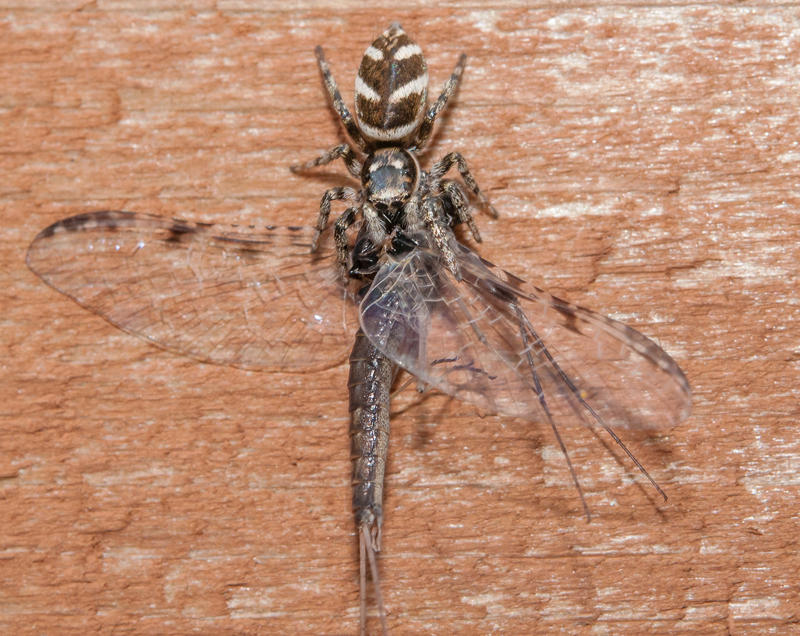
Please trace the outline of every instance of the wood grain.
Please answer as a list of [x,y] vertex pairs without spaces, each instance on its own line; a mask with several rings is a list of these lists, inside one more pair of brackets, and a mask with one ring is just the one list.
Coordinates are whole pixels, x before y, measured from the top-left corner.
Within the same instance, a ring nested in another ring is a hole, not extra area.
[[321,87],[311,50],[322,42],[347,100],[362,51],[391,20],[399,20],[425,51],[434,86],[442,84],[462,50],[470,57],[464,80],[426,161],[460,149],[502,216],[496,221],[480,216],[484,256],[571,299],[626,321],[659,341],[684,367],[694,388],[694,415],[674,430],[624,436],[671,497],[666,505],[600,445],[569,439],[595,517],[588,525],[550,433],[526,422],[486,416],[439,395],[400,394],[395,410],[381,570],[393,633],[784,633],[798,627],[800,441],[797,434],[800,351],[798,280],[800,225],[800,7],[793,3],[540,5],[526,9],[508,3],[368,8],[356,2],[312,4],[295,11],[252,2],[120,2],[0,3],[0,234],[0,341],[4,353],[0,375],[0,631],[7,633],[354,633],[357,623],[357,559],[350,505],[345,365],[312,375],[266,374],[204,365],[163,352],[118,331],[47,287],[24,266],[25,249],[38,230],[61,217],[98,208],[128,209],[206,221],[297,224],[313,222],[322,190],[345,181],[341,165],[311,177],[291,175],[286,166],[314,156],[342,138]]

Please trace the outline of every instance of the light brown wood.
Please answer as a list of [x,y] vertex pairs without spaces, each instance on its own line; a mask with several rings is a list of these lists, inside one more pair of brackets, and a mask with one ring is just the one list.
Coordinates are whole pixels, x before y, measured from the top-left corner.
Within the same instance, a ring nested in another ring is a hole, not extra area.
[[381,572],[393,633],[783,633],[798,626],[800,440],[798,435],[800,164],[800,7],[753,2],[741,7],[675,3],[483,8],[454,2],[441,9],[339,3],[292,11],[247,2],[181,3],[154,2],[15,3],[0,16],[0,152],[1,268],[0,472],[3,498],[0,526],[0,631],[7,633],[354,633],[358,614],[356,544],[350,506],[345,365],[303,376],[258,373],[205,365],[160,351],[115,329],[44,285],[23,265],[26,246],[40,229],[61,217],[98,208],[128,209],[216,222],[313,223],[322,191],[344,179],[341,165],[313,176],[292,176],[286,166],[312,157],[342,138],[323,93],[312,51],[321,42],[348,101],[362,51],[391,20],[399,20],[426,52],[434,87],[442,85],[461,51],[470,55],[466,75],[428,159],[460,149],[502,216],[496,221],[479,216],[486,258],[571,299],[624,320],[659,341],[685,368],[695,391],[693,417],[670,432],[623,434],[671,498],[666,504],[599,446],[571,446],[595,517],[588,525],[549,431],[526,422],[482,415],[439,395],[401,396],[395,409]]

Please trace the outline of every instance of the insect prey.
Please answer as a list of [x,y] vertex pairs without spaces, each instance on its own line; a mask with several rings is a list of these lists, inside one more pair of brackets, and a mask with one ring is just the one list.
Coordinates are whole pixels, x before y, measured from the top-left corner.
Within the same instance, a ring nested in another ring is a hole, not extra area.
[[[323,193],[315,227],[225,227],[123,211],[88,212],[62,220],[41,231],[29,247],[27,263],[45,282],[122,329],[169,350],[209,362],[276,371],[303,371],[329,366],[331,351],[344,355],[351,342],[349,387],[353,506],[359,544],[360,632],[367,632],[367,579],[371,579],[382,631],[388,631],[376,556],[381,548],[383,483],[389,442],[390,390],[400,368],[414,375],[420,384],[476,404],[488,412],[529,419],[550,427],[561,450],[588,517],[589,511],[560,431],[575,425],[607,432],[660,494],[664,493],[616,434],[613,428],[670,426],[689,416],[691,396],[689,385],[681,369],[658,345],[630,327],[560,299],[485,261],[457,238],[453,228],[463,224],[477,243],[481,238],[471,213],[470,197],[487,213],[497,216],[459,153],[450,152],[424,170],[418,158],[429,143],[436,119],[456,91],[467,60],[463,53],[434,103],[428,104],[428,69],[420,48],[394,23],[366,49],[355,80],[355,117],[345,103],[320,46],[315,52],[325,87],[349,140],[292,169],[299,173],[339,160],[362,187],[337,186]],[[338,200],[347,206],[328,230],[332,204]],[[453,169],[461,178],[444,178]]]

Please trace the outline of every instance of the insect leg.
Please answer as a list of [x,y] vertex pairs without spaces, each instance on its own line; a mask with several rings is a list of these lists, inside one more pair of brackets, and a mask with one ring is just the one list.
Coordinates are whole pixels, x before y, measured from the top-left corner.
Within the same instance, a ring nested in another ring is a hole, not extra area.
[[[512,304],[519,323],[520,336],[524,347],[526,361],[532,376],[537,397],[564,456],[571,476],[579,495],[588,522],[591,516],[581,485],[564,443],[549,409],[539,375],[536,363],[533,358],[532,347],[536,347],[537,352],[543,352],[552,360],[544,344],[539,337],[531,328],[530,324],[522,311],[517,305]],[[529,339],[529,332],[533,339],[533,343]]]
[[442,189],[447,198],[447,202],[452,205],[452,208],[458,223],[466,223],[475,241],[480,243],[482,240],[478,228],[470,211],[470,207],[467,198],[458,182],[451,180],[446,180],[442,182]]
[[430,137],[433,127],[434,122],[439,113],[444,109],[450,97],[453,95],[457,88],[464,70],[466,62],[466,55],[462,54],[459,59],[452,74],[445,84],[439,97],[432,107],[427,112],[418,130],[416,137],[415,144],[417,151],[421,151],[427,143]]
[[[593,407],[584,399],[584,394],[570,377],[561,367],[554,358],[519,307],[515,305],[521,332],[528,332],[533,338],[535,346],[555,372],[557,380],[568,389],[564,394],[574,411],[580,415],[582,413],[581,408],[604,430],[623,451],[666,502],[667,495],[626,445]],[[583,501],[583,495],[568,456],[567,461]],[[566,452],[557,432],[556,433],[566,457]],[[527,337],[523,335],[523,342],[528,342]],[[584,507],[588,516],[588,510],[584,501]],[[529,361],[530,365],[530,351],[528,351]],[[532,370],[535,374],[535,369],[531,366]]]
[[315,235],[312,241],[311,251],[313,252],[317,250],[321,234],[326,229],[330,213],[331,202],[337,200],[353,200],[358,198],[356,191],[349,187],[336,187],[325,192],[321,200]]
[[362,168],[362,164],[357,157],[355,152],[351,147],[346,144],[340,144],[330,149],[318,157],[305,163],[290,166],[290,170],[295,173],[305,171],[323,165],[327,164],[341,157],[346,165],[349,172],[355,177],[360,178]]
[[315,52],[325,85],[332,102],[333,106],[350,138],[361,148],[364,148],[366,144],[354,119],[343,99],[327,62],[324,57],[322,46],[316,46]]
[[453,152],[447,154],[439,161],[433,165],[430,171],[430,175],[435,179],[439,179],[455,165],[468,188],[478,198],[480,205],[494,217],[498,216],[497,212],[480,189],[477,183],[469,170],[465,158],[459,153]]

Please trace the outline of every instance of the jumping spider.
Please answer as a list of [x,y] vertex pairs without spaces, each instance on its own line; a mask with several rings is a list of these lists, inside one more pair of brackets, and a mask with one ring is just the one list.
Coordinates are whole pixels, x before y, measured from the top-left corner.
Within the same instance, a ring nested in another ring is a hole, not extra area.
[[[468,199],[460,182],[442,177],[455,165],[464,182],[483,208],[496,217],[496,212],[478,186],[460,152],[448,153],[427,171],[421,169],[417,158],[429,141],[435,120],[457,88],[466,63],[466,55],[462,54],[436,102],[427,109],[428,75],[421,48],[409,38],[399,24],[394,23],[368,47],[361,62],[355,84],[355,119],[346,106],[320,46],[315,51],[321,73],[334,108],[352,142],[335,146],[312,161],[291,168],[296,172],[320,166],[341,158],[351,175],[361,180],[362,190],[345,187],[331,188],[322,196],[312,250],[316,250],[320,234],[327,228],[332,201],[345,200],[353,203],[335,222],[334,236],[338,262],[345,275],[360,278],[375,272],[378,260],[398,234],[425,228],[429,232],[446,266],[458,280],[460,276],[453,250],[448,241],[451,227],[466,222],[474,239],[478,242],[482,240],[471,214]],[[361,213],[363,225],[350,258],[346,233]]]

